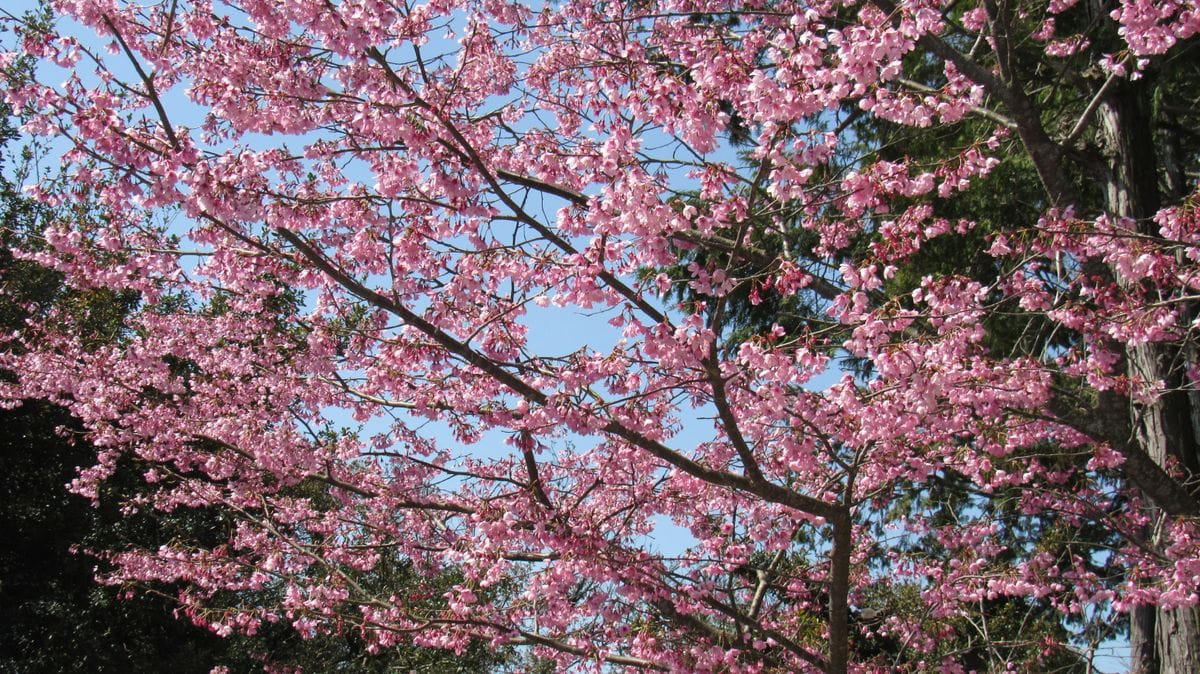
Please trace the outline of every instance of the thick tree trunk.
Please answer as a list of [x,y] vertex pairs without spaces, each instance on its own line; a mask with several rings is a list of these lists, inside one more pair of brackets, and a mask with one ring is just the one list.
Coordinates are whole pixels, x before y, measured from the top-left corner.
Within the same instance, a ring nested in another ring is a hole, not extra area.
[[[1132,673],[1140,674],[1200,674],[1200,625],[1194,607],[1171,610],[1162,610],[1147,606],[1136,608],[1131,617],[1131,646],[1133,657]],[[1177,390],[1170,390],[1165,395],[1146,405],[1132,405],[1132,419],[1138,444],[1159,466],[1177,462],[1178,467],[1193,471],[1197,455],[1189,396]],[[1149,381],[1164,381],[1170,389],[1179,380],[1177,367],[1171,367],[1175,353],[1160,345],[1151,344],[1130,348],[1127,355],[1130,375]],[[1154,526],[1150,536],[1154,543],[1161,543],[1161,526]],[[1167,516],[1159,513],[1159,520]]]
[[1130,674],[1158,674],[1159,664],[1155,649],[1156,642],[1154,635],[1157,622],[1157,609],[1152,606],[1138,606],[1133,609],[1130,616],[1130,631],[1131,663]]
[[1155,643],[1158,653],[1161,674],[1193,674],[1200,671],[1200,611],[1195,606],[1171,611],[1158,611]]
[[[1115,89],[1101,105],[1098,114],[1109,164],[1109,179],[1106,186],[1106,207],[1111,214],[1135,219],[1147,234],[1153,225],[1150,219],[1160,207],[1157,159],[1149,109],[1149,90],[1143,82],[1133,82]],[[1185,358],[1178,348],[1164,344],[1145,344],[1127,348],[1126,359],[1129,375],[1137,381],[1165,384],[1166,392],[1151,402],[1130,404],[1131,422],[1137,444],[1160,467],[1171,465],[1195,472],[1200,462],[1191,396],[1181,390]],[[1132,672],[1139,674],[1197,674],[1200,670],[1200,625],[1195,608],[1160,610],[1153,607],[1140,607],[1131,614]],[[1154,526],[1152,537],[1158,536],[1162,527]]]

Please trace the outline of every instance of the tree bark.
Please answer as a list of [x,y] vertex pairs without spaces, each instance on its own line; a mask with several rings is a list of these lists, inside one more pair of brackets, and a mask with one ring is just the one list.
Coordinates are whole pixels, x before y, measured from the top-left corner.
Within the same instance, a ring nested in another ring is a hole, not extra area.
[[1161,674],[1193,674],[1200,671],[1200,610],[1195,606],[1168,611],[1158,611],[1155,635],[1155,644],[1158,654]]
[[[1158,166],[1151,120],[1149,86],[1142,81],[1126,83],[1113,89],[1098,110],[1102,146],[1108,159],[1109,171],[1105,195],[1107,211],[1112,215],[1136,220],[1142,233],[1154,234],[1151,218],[1161,206],[1158,182]],[[1128,408],[1136,445],[1158,466],[1194,472],[1200,459],[1191,397],[1183,390],[1185,353],[1175,345],[1160,343],[1134,345],[1126,349],[1126,363],[1131,379],[1165,387],[1162,395],[1146,402],[1130,402]],[[1167,610],[1145,606],[1135,608],[1131,616],[1132,672],[1139,674],[1195,674],[1200,671],[1200,625],[1195,607]],[[1165,514],[1158,510],[1150,536],[1159,539]]]
[[[852,534],[853,520],[847,509],[846,515],[833,520],[833,541],[831,553],[831,561],[829,595],[829,657],[828,674],[846,674],[849,666],[849,630],[848,619],[849,611],[848,602],[850,570],[853,544]],[[852,488],[848,484],[847,493]]]

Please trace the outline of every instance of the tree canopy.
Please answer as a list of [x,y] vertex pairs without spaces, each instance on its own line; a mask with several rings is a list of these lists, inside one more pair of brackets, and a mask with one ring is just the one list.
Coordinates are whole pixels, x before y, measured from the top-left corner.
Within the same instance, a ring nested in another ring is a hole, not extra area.
[[[57,272],[70,289],[130,298],[118,333],[94,340],[67,307],[48,306],[7,336],[0,366],[19,375],[0,388],[9,404],[40,398],[68,408],[97,454],[72,487],[94,499],[127,461],[144,469],[125,506],[129,513],[214,513],[223,525],[208,535],[110,552],[110,583],[169,583],[189,616],[223,635],[288,626],[309,638],[354,632],[371,648],[524,649],[537,668],[600,671],[615,667],[683,672],[1086,671],[1113,623],[1126,622],[1137,672],[1195,672],[1200,665],[1200,407],[1195,329],[1200,257],[1197,4],[1170,0],[980,0],[521,2],[498,0],[129,3],[59,1],[60,28],[24,24],[20,49],[0,59],[39,58],[37,77],[11,78],[5,95],[31,132],[59,136],[69,177],[32,190],[45,205],[96,204],[97,218],[58,218],[37,247],[14,246],[13,256]],[[654,538],[668,521],[691,534],[675,551]]]
[[[412,647],[373,652],[361,636],[349,631],[306,640],[288,625],[272,625],[256,633],[224,639],[178,616],[175,585],[141,585],[135,594],[127,583],[99,585],[95,574],[107,571],[103,555],[129,547],[150,548],[189,542],[213,545],[223,536],[230,517],[214,508],[132,512],[120,506],[144,495],[143,462],[125,456],[92,503],[66,490],[79,468],[93,464],[97,449],[86,440],[86,431],[64,406],[29,398],[13,409],[0,409],[0,494],[0,527],[8,536],[0,554],[0,644],[0,672],[27,674],[68,672],[205,674],[223,666],[230,672],[255,672],[267,667],[312,672],[487,672],[511,664],[513,653],[506,649],[484,649],[480,644],[461,653]],[[19,334],[29,321],[55,308],[68,324],[59,326],[94,345],[109,343],[123,334],[125,317],[138,303],[138,294],[95,289],[76,290],[66,286],[60,273],[12,254],[9,249],[43,250],[41,231],[50,221],[70,217],[77,223],[99,215],[92,201],[83,200],[55,209],[23,196],[19,184],[40,168],[36,149],[25,144],[5,105],[0,103],[0,318],[0,331]],[[409,565],[393,563],[377,568],[373,582],[414,591],[431,586],[428,578],[417,579]],[[448,586],[461,577],[450,570],[432,582]],[[25,60],[12,70],[28,72],[33,63]],[[12,382],[17,374],[3,369],[0,376]],[[246,601],[272,601],[267,592]],[[320,499],[320,490],[309,488],[304,495]]]

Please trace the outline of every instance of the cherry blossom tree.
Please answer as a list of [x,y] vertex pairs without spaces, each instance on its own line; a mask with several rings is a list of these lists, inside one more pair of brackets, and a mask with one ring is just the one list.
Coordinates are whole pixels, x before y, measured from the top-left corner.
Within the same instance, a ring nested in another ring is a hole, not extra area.
[[[739,2],[645,0],[524,4],[500,0],[223,2],[60,1],[61,32],[26,31],[19,52],[44,60],[40,81],[12,80],[5,94],[33,132],[62,136],[72,181],[31,190],[52,205],[95,198],[106,217],[49,228],[44,249],[15,253],[61,272],[73,287],[137,293],[140,302],[111,343],[88,343],[51,310],[11,335],[0,365],[21,375],[2,387],[8,401],[39,397],[69,407],[100,452],[72,486],[94,495],[120,459],[140,462],[151,493],[129,501],[129,510],[218,509],[233,523],[219,545],[188,542],[111,553],[108,582],[180,582],[186,614],[222,635],[287,622],[306,635],[356,630],[376,648],[521,646],[554,669],[767,672],[1038,670],[1065,659],[1087,666],[1096,641],[1049,629],[1018,650],[989,636],[999,608],[1051,610],[1061,628],[1125,614],[1138,671],[1195,672],[1200,661],[1200,500],[1195,299],[1200,283],[1195,119],[1197,4],[1177,1]],[[1007,161],[1034,184],[1032,203],[994,213],[972,206]],[[578,320],[587,345],[564,346],[544,334],[564,315]],[[390,589],[375,571],[400,562],[431,580]],[[665,551],[653,533],[669,521],[691,533],[683,551]],[[906,155],[888,154],[897,132],[929,138]],[[772,323],[745,320],[759,304],[780,315]],[[462,576],[449,590],[434,583],[449,568]],[[962,256],[933,267],[930,249]]]

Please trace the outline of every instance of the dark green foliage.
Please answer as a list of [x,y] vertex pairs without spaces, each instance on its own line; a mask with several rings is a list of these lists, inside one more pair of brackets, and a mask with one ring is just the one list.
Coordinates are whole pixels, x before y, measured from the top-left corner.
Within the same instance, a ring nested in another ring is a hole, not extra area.
[[[0,524],[4,537],[0,559],[0,672],[174,672],[178,674],[208,672],[228,648],[218,637],[171,617],[172,603],[158,596],[121,597],[119,588],[99,586],[94,580],[98,560],[76,551],[80,546],[115,544],[121,518],[111,501],[95,507],[66,489],[80,467],[95,463],[95,449],[81,439],[81,429],[65,409],[47,403],[30,401],[18,408],[0,412]],[[136,304],[136,297],[120,297],[104,292],[72,292],[62,286],[60,274],[13,256],[8,248],[18,242],[36,248],[38,232],[51,214],[43,207],[22,197],[12,175],[11,155],[0,156],[0,226],[0,331],[20,330],[29,316],[56,306],[66,308],[77,330],[100,341],[111,339],[120,328],[123,315]],[[0,143],[7,144],[18,138],[5,108],[0,113]],[[17,169],[30,157],[17,157]]]
[[[774,325],[780,326],[787,335],[796,336],[809,329],[819,329],[831,326],[823,312],[821,299],[813,292],[805,292],[783,295],[763,287],[762,282],[773,274],[774,259],[765,259],[746,248],[735,255],[725,250],[702,246],[681,246],[677,248],[679,263],[662,271],[672,280],[671,299],[681,304],[686,310],[691,311],[701,302],[722,302],[722,327],[729,333],[728,348],[732,350],[740,343],[769,333]],[[761,223],[752,223],[756,233],[753,237],[755,249],[775,251],[785,247],[794,250],[810,250],[815,243],[815,234],[797,227],[782,235],[771,231]],[[720,300],[696,293],[687,283],[694,275],[689,269],[691,265],[710,270],[724,270],[729,277],[748,280],[737,285]],[[717,233],[728,240],[732,240],[739,234],[730,230]]]
[[[94,448],[78,439],[80,428],[62,408],[33,401],[17,409],[0,412],[0,494],[0,522],[5,540],[0,552],[0,674],[83,672],[201,674],[220,664],[235,672],[260,672],[265,662],[298,666],[306,672],[400,672],[469,673],[493,671],[512,657],[508,650],[493,651],[480,642],[460,656],[447,651],[407,646],[372,655],[355,631],[304,640],[286,621],[265,626],[255,637],[234,636],[224,640],[173,615],[175,587],[138,588],[136,592],[97,584],[93,578],[102,561],[76,550],[158,545],[168,541],[215,542],[224,538],[228,524],[218,513],[206,511],[126,515],[116,509],[117,493],[135,490],[141,478],[132,462],[123,463],[96,507],[65,490],[79,466],[94,463]],[[369,583],[395,591],[424,582],[405,563],[390,559],[370,574]],[[431,600],[437,600],[455,579],[447,575],[432,582]]]
[[0,524],[4,529],[5,544],[0,549],[0,649],[0,672],[176,672],[180,674],[207,672],[227,647],[218,637],[170,617],[171,603],[155,596],[120,597],[118,588],[98,586],[93,580],[97,559],[71,551],[79,544],[108,542],[121,515],[110,505],[92,508],[84,499],[67,493],[65,486],[75,475],[76,467],[94,462],[93,448],[75,440],[79,429],[64,409],[32,401],[17,409],[0,412],[0,492]]
[[[784,297],[758,284],[781,251],[815,273],[837,282],[836,266],[845,261],[857,265],[878,261],[875,246],[882,238],[871,224],[898,217],[911,203],[899,198],[890,203],[890,212],[867,215],[864,231],[836,260],[815,254],[815,236],[794,220],[778,216],[798,210],[789,204],[762,205],[760,211],[778,215],[737,224],[716,233],[725,240],[747,240],[739,257],[730,256],[726,246],[679,246],[680,264],[663,271],[675,281],[671,296],[686,309],[700,302],[722,302],[723,328],[732,345],[762,336],[778,325],[784,332],[776,340],[803,340],[806,333],[842,329],[828,322],[826,296],[809,291]],[[1124,616],[1074,616],[1066,623],[1048,599],[1006,597],[982,602],[970,616],[934,619],[925,615],[918,585],[881,582],[861,602],[879,620],[893,614],[926,624],[928,633],[941,633],[935,653],[923,653],[866,629],[851,640],[851,661],[887,667],[922,659],[934,663],[945,656],[968,670],[989,671],[999,662],[1011,662],[1021,671],[1087,672],[1085,658],[1060,644],[1092,647],[1127,630]],[[1014,236],[1035,226],[1049,201],[1028,154],[1014,134],[991,154],[1000,160],[990,174],[947,199],[926,199],[934,218],[974,223],[966,232],[923,241],[920,250],[898,262],[896,272],[871,299],[876,306],[911,306],[910,294],[927,277],[964,277],[988,286],[1009,273],[987,251],[994,236],[1004,233]],[[934,528],[985,517],[1001,524],[995,539],[1007,549],[996,568],[1010,567],[1038,553],[1049,553],[1066,570],[1072,556],[1090,561],[1091,570],[1117,584],[1120,576],[1103,566],[1109,557],[1101,551],[1116,543],[1114,534],[1094,522],[1070,522],[1057,513],[1022,514],[1018,490],[978,495],[967,477],[947,471],[861,506],[859,520],[886,538],[886,523],[928,516]],[[956,124],[918,128],[890,123],[847,107],[836,120],[813,120],[813,125],[838,125],[844,143],[828,167],[815,167],[813,187],[878,161],[907,162],[914,172],[933,169],[946,158],[988,138],[996,124],[971,116]],[[1067,329],[1054,330],[1045,316],[1006,302],[986,317],[984,346],[996,357],[1043,356],[1071,345],[1076,337]],[[721,300],[699,294],[687,285],[692,264],[745,280]],[[1008,458],[998,469],[1019,470],[1033,460],[1054,471],[1087,459],[1052,447],[1038,447]],[[940,67],[918,51],[909,56],[905,76],[932,89],[945,83]],[[787,585],[788,568],[809,563],[801,553],[774,565],[769,594],[776,601],[789,601],[780,588]],[[942,559],[954,555],[931,536],[914,538],[904,553],[912,557]],[[1080,166],[1072,163],[1067,177],[1081,195],[1099,200],[1097,181]],[[840,366],[865,380],[872,376],[870,363],[836,352]],[[797,540],[797,547],[809,549],[809,561],[824,557],[827,541]],[[1062,92],[1047,87],[1047,95],[1063,98],[1054,108],[1076,105]],[[812,588],[818,614],[824,611],[820,588]],[[706,205],[691,197],[687,202],[702,212]],[[763,204],[767,196],[744,193]],[[767,560],[758,560],[757,569],[768,569]]]

